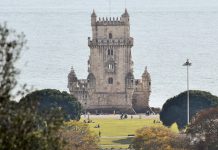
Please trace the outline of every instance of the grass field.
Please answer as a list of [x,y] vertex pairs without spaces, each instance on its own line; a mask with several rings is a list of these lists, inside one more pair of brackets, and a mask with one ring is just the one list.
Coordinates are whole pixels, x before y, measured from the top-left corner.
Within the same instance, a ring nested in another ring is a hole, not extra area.
[[[153,123],[154,119],[157,120],[159,119],[157,118],[143,118],[143,116],[140,120],[139,117],[135,117],[135,115],[133,119],[128,119],[120,120],[119,117],[112,117],[102,116],[104,117],[92,118],[90,119],[94,122],[93,123],[89,123],[90,129],[96,133],[97,134],[99,134],[99,130],[101,133],[100,144],[102,148],[128,148],[129,144],[130,144],[133,137],[131,136],[134,135],[136,130],[145,126],[162,126],[162,124],[160,123]],[[176,132],[178,131],[175,125],[173,128],[172,126],[172,130]],[[94,127],[99,124],[100,126],[100,128],[94,128]],[[85,119],[83,118],[82,118],[81,121]]]

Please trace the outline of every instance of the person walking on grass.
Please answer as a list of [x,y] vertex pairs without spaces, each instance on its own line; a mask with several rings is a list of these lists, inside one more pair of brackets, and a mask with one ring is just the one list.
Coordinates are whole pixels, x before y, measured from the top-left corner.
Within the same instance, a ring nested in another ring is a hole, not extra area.
[[101,137],[101,131],[99,131],[99,137]]

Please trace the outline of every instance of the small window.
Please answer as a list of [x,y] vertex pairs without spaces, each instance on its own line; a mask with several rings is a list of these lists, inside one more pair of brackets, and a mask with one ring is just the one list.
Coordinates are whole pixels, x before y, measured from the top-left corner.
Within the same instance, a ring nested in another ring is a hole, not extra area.
[[108,67],[108,69],[114,69],[114,65],[113,64],[109,64]]
[[112,54],[110,53],[110,49],[108,49],[108,55]]
[[112,33],[109,33],[109,39],[112,39]]
[[107,55],[113,55],[113,49],[108,49],[107,53],[109,54]]
[[113,78],[108,78],[108,84],[113,84]]

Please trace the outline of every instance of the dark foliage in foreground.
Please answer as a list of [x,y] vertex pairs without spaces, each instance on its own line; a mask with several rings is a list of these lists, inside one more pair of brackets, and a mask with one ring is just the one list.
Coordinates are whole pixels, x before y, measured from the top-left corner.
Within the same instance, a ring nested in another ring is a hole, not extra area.
[[8,29],[7,24],[1,25],[0,23],[0,150],[58,150],[63,149],[64,142],[59,136],[58,132],[61,128],[63,124],[63,113],[58,109],[52,109],[48,111],[46,116],[40,116],[37,112],[35,108],[31,106],[27,107],[20,105],[12,100],[17,96],[21,96],[28,91],[24,86],[12,95],[12,90],[14,90],[17,84],[16,75],[19,75],[19,70],[15,66],[16,61],[20,58],[20,53],[26,42],[24,34],[18,34],[13,30]]
[[24,107],[19,106],[16,102],[8,102],[7,104],[1,105],[0,110],[0,150],[30,150],[28,149],[35,150],[47,150],[54,149],[58,150],[63,148],[65,142],[59,138],[58,130],[60,129],[63,124],[63,115],[61,111],[57,109],[50,110],[45,117],[39,116],[35,110],[36,109]]
[[[163,106],[160,115],[160,119],[166,127],[167,126],[171,126],[175,121],[180,129],[184,128],[187,124],[187,93],[186,91],[174,97],[167,100]],[[216,106],[218,105],[218,97],[215,96],[208,92],[202,91],[197,91],[191,90],[190,93],[190,119],[198,112],[203,109],[204,109]]]
[[[12,93],[11,91],[15,88],[17,84],[16,75],[20,74],[19,73],[19,70],[15,67],[15,63],[16,63],[20,56],[21,51],[26,43],[25,36],[23,33],[17,34],[14,30],[8,29],[6,23],[3,25],[0,24],[0,103],[4,103],[8,101],[9,99],[13,98]],[[19,95],[23,93],[24,89],[18,91],[16,95]]]

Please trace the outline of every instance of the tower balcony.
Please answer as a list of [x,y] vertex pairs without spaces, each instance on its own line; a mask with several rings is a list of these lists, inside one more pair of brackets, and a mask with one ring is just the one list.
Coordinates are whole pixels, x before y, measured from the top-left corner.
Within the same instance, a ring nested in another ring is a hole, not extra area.
[[134,39],[132,37],[126,38],[117,38],[109,39],[103,38],[99,38],[91,40],[89,36],[88,41],[88,45],[89,47],[102,46],[127,46],[132,47],[133,45]]

